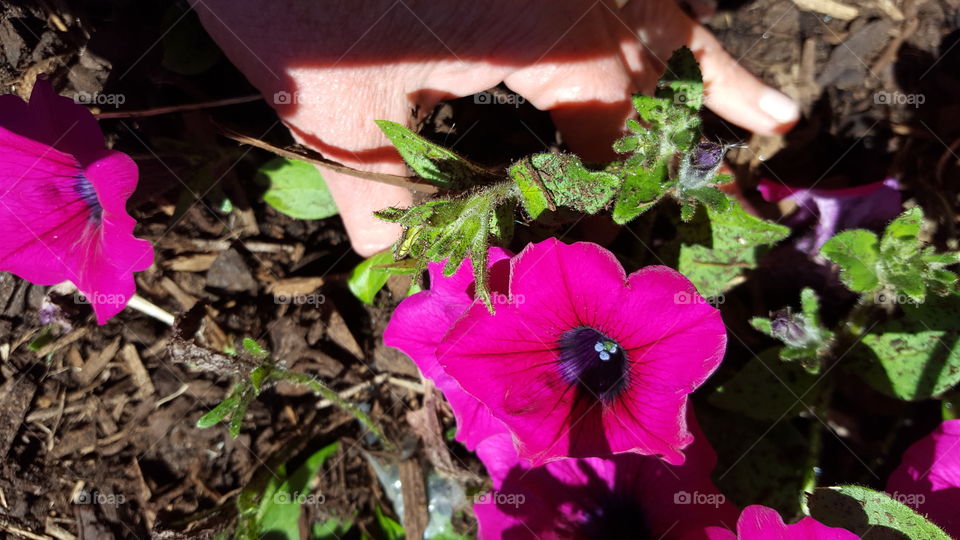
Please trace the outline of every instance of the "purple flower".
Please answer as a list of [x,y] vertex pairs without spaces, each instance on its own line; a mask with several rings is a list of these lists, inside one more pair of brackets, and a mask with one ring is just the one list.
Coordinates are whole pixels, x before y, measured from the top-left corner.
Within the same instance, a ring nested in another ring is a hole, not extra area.
[[942,528],[953,538],[960,538],[960,515],[957,511],[960,506],[960,420],[950,420],[942,423],[931,434],[915,443],[904,452],[901,464],[888,478],[887,491],[896,499],[907,504]]
[[495,315],[477,301],[458,317],[451,328],[413,323],[394,331],[443,334],[434,354],[441,369],[510,430],[521,457],[536,465],[568,457],[595,457],[627,452],[661,456],[672,465],[683,463],[682,449],[694,439],[686,427],[687,397],[717,368],[725,352],[726,332],[718,310],[706,303],[686,278],[668,267],[650,266],[627,276],[613,254],[594,243],[567,244],[551,239],[528,246],[510,261],[509,283],[506,295],[498,292]]
[[789,198],[797,204],[797,209],[783,221],[792,227],[800,227],[816,222],[814,232],[802,236],[796,243],[798,249],[813,254],[818,253],[821,246],[835,234],[844,230],[858,228],[881,229],[901,212],[901,198],[898,182],[893,178],[857,187],[840,189],[814,189],[790,187],[764,178],[759,181],[758,189],[766,201],[777,202]]
[[707,141],[699,143],[685,154],[681,162],[679,173],[679,182],[682,189],[696,189],[704,186],[714,177],[722,164],[723,158],[729,146]]
[[33,283],[51,285],[68,280],[73,282],[91,304],[100,325],[122,310],[135,291],[133,272],[146,269],[153,262],[153,251],[149,242],[135,238],[132,233],[136,221],[126,213],[125,203],[136,187],[138,171],[135,164],[127,155],[104,148],[103,136],[95,119],[89,111],[67,98],[58,96],[47,80],[37,79],[29,104],[12,95],[0,96],[0,270],[11,272]]
[[691,158],[691,167],[700,171],[708,171],[719,165],[725,153],[726,147],[720,144],[708,141],[697,143]]
[[711,473],[716,463],[716,456],[691,414],[688,425],[697,438],[686,450],[687,458],[683,466],[671,466],[656,458],[625,453],[609,458],[564,459],[534,468],[519,457],[509,435],[505,433],[483,441],[477,451],[492,479],[493,490],[475,498],[474,510],[479,522],[479,539],[659,538],[679,539],[710,526],[732,527],[736,517],[736,510],[711,482]]

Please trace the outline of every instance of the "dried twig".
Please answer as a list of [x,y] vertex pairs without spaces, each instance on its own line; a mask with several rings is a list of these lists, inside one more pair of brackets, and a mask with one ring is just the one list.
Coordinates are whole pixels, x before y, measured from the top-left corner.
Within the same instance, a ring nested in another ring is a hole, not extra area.
[[414,177],[410,177],[362,171],[348,167],[337,162],[325,158],[317,152],[307,149],[294,150],[281,148],[256,138],[248,136],[222,126],[217,126],[223,135],[242,144],[250,145],[270,152],[282,157],[304,161],[332,170],[355,177],[391,185],[402,187],[426,194],[434,194],[440,191],[437,187],[426,183],[417,182]]

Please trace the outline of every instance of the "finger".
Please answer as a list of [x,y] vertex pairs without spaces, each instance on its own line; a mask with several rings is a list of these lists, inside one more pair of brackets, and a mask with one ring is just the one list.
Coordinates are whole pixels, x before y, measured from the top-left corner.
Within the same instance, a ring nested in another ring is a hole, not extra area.
[[[232,61],[260,91],[298,141],[322,153],[325,157],[357,169],[401,175],[409,174],[400,157],[374,123],[376,119],[393,120],[405,125],[409,123],[411,106],[401,84],[386,84],[392,74],[373,69],[306,63],[291,52],[309,50],[310,42],[303,40],[305,33],[296,14],[284,11],[261,17],[255,2],[234,3],[227,0],[207,0],[196,5],[202,22]],[[413,199],[407,190],[320,169],[340,212],[346,230],[355,250],[365,257],[388,247],[400,236],[399,226],[377,220],[372,213],[389,206],[409,206]]]
[[616,156],[611,147],[613,141],[623,133],[625,121],[632,112],[630,98],[636,87],[633,75],[625,64],[618,39],[623,36],[615,28],[613,34],[605,22],[604,6],[597,4],[592,17],[586,17],[563,38],[592,44],[591,54],[583,59],[552,58],[548,55],[529,66],[512,73],[505,78],[505,84],[528,100],[538,109],[550,111],[554,122],[565,142],[574,152],[591,161],[611,160]]
[[791,129],[800,117],[799,107],[791,98],[763,83],[744,68],[725,51],[710,31],[695,23],[690,43],[691,49],[698,54],[704,77],[707,106],[726,120],[757,133],[764,134],[782,133]]
[[707,106],[722,117],[735,124],[761,134],[781,133],[790,129],[799,118],[799,109],[793,100],[763,83],[751,74],[726,52],[709,30],[692,20],[671,0],[651,0],[647,1],[632,1],[623,8],[622,13],[628,23],[632,25],[652,59],[662,64],[669,58],[673,51],[684,45],[689,46],[700,63],[703,74]]

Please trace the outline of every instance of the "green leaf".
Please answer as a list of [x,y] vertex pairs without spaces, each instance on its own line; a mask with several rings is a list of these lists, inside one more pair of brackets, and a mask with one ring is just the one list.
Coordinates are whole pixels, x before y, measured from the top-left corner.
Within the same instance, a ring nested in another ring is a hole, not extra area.
[[272,371],[272,367],[268,365],[261,365],[251,371],[249,378],[253,387],[255,394],[259,395],[264,381],[268,379]]
[[709,398],[709,403],[717,407],[759,420],[775,420],[788,416],[796,416],[806,409],[805,403],[816,403],[818,377],[810,374],[800,364],[784,362],[780,359],[778,348],[772,348],[762,352],[737,371],[733,377],[725,381]]
[[320,523],[314,523],[311,529],[310,536],[311,540],[341,540],[350,530],[353,526],[353,520],[331,517]]
[[297,219],[323,219],[336,215],[338,211],[325,182],[319,171],[310,163],[278,157],[269,161],[258,170],[258,175],[268,181],[270,186],[263,196],[264,200],[279,212]]
[[923,215],[922,210],[918,207],[914,207],[900,215],[889,224],[885,230],[881,242],[881,249],[885,251],[888,249],[897,249],[899,244],[903,243],[916,246],[923,222]]
[[789,228],[765,221],[747,214],[736,202],[732,202],[729,211],[720,212],[706,207],[706,212],[697,211],[694,219],[688,224],[678,225],[681,242],[678,264],[678,270],[690,279],[701,294],[708,297],[719,295],[727,289],[733,280],[741,275],[744,271],[755,267],[758,259],[757,251],[759,247],[775,243],[788,236]]
[[951,540],[947,534],[906,505],[894,499],[885,493],[859,486],[849,485],[816,489],[809,499],[810,516],[828,526],[844,528],[853,532],[862,537],[869,532],[871,538],[907,538],[913,540]]
[[245,336],[242,341],[242,345],[247,352],[256,358],[262,360],[269,358],[270,354],[267,350],[260,346],[258,342],[253,339]]
[[355,267],[348,279],[348,287],[353,294],[365,304],[372,305],[376,295],[386,283],[390,275],[389,271],[381,267],[394,262],[392,254],[388,251],[384,251],[370,257]]
[[732,206],[731,199],[721,191],[712,187],[705,186],[692,189],[684,190],[682,194],[700,202],[714,211],[720,213],[726,212]]
[[879,286],[879,278],[877,274],[877,262],[879,257],[877,236],[872,232],[864,230],[849,230],[838,234],[825,243],[821,249],[821,255],[840,266],[841,272],[840,276],[843,282],[852,290],[862,292],[872,291]]
[[[487,278],[487,269],[484,263],[491,241],[508,242],[513,230],[513,214],[518,196],[517,187],[513,182],[505,181],[484,186],[455,199],[437,199],[397,212],[379,212],[377,216],[386,217],[404,227],[404,231],[394,250],[394,256],[398,259],[407,255],[416,260],[415,272],[419,272],[429,262],[438,262],[448,259],[443,271],[449,276],[467,256],[473,261],[476,280],[476,294],[493,313]],[[595,186],[588,189],[603,189]]]
[[301,538],[299,524],[303,504],[313,499],[320,501],[322,496],[310,493],[309,484],[329,457],[337,452],[340,443],[335,442],[324,447],[313,454],[270,493],[265,493],[258,510],[258,524],[261,538],[284,538],[294,540]]
[[452,190],[466,188],[482,182],[490,176],[489,172],[453,152],[422,137],[400,124],[384,120],[377,120],[376,123],[396,148],[410,168],[420,177],[441,188]]
[[242,423],[245,418],[246,411],[250,404],[256,396],[257,392],[251,384],[242,384],[236,407],[232,411],[230,417],[228,430],[231,438],[236,438],[239,434],[242,427]]
[[[551,201],[556,205],[569,207],[588,214],[595,214],[605,207],[612,199],[620,185],[620,181],[616,175],[602,171],[593,171],[586,168],[577,156],[569,154],[544,153],[531,156],[525,160],[529,165],[521,169],[527,169],[526,174],[522,175],[525,182],[535,183],[538,178],[541,185]],[[521,193],[525,187],[518,183]],[[542,203],[534,203],[534,208]]]
[[405,536],[405,532],[402,526],[397,522],[382,512],[381,508],[378,504],[375,508],[375,511],[377,522],[387,540],[403,540]]
[[531,219],[537,219],[543,211],[556,209],[548,191],[542,182],[539,174],[528,159],[522,159],[508,169],[508,174],[515,182],[519,191],[522,205]]
[[199,418],[196,424],[197,428],[205,429],[217,424],[229,414],[236,409],[239,399],[242,386],[239,382],[233,388],[230,394],[220,403],[214,408]]
[[708,406],[698,406],[696,412],[700,425],[717,454],[718,460],[713,472],[713,477],[719,490],[726,495],[732,503],[740,507],[752,504],[762,504],[776,509],[787,519],[798,514],[805,480],[806,462],[810,444],[807,436],[803,434],[790,422],[777,422],[773,420],[757,420],[724,410]]
[[631,221],[655,204],[661,195],[662,191],[662,183],[667,179],[668,165],[668,160],[663,159],[658,161],[651,168],[638,167],[627,170],[621,191],[617,196],[612,216],[616,223],[622,225]]
[[907,304],[902,306],[904,317],[883,324],[862,338],[861,343],[851,351],[852,360],[851,369],[859,373],[874,387],[897,398],[910,401],[924,400],[942,394],[960,383],[960,296],[930,297],[926,303],[917,305]]

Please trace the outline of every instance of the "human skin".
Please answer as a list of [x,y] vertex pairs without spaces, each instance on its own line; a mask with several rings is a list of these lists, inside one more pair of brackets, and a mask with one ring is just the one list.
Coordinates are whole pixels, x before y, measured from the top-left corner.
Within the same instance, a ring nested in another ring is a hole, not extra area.
[[[763,134],[787,131],[798,119],[798,108],[789,98],[758,81],[725,52],[712,34],[682,11],[673,0],[631,0],[621,9],[611,0],[529,0],[521,3],[504,0],[368,0],[361,2],[302,0],[193,0],[202,23],[231,60],[262,93],[299,141],[344,164],[360,170],[405,175],[406,167],[373,122],[379,118],[411,126],[441,100],[470,95],[503,83],[541,110],[548,110],[570,149],[589,160],[614,159],[610,144],[622,132],[625,119],[631,114],[630,95],[636,92],[650,92],[672,51],[687,44],[702,63],[708,107],[735,124]],[[335,199],[355,251],[366,256],[388,247],[399,235],[398,225],[377,221],[371,212],[390,206],[410,206],[411,192],[323,169],[323,175]]]

